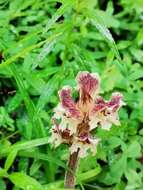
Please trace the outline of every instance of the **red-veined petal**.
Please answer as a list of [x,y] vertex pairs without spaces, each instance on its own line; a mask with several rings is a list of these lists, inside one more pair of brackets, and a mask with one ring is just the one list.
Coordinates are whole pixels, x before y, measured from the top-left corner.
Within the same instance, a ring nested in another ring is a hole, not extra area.
[[90,73],[86,71],[82,71],[80,72],[79,72],[76,78],[77,82],[78,82],[78,86],[80,93],[80,98],[83,103],[87,103],[85,102],[92,100],[90,99],[94,99],[96,94],[98,94],[99,88],[99,78],[98,74],[94,73],[90,74]]
[[68,112],[70,116],[77,118],[80,117],[80,111],[77,109],[76,104],[73,100],[71,94],[71,88],[67,86],[63,88],[59,91],[59,95],[60,97],[61,103],[64,109]]

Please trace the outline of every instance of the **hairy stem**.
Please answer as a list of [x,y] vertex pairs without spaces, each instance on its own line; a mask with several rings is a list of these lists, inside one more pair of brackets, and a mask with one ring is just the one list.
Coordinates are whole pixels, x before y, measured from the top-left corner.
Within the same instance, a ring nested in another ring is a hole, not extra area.
[[75,186],[75,175],[77,167],[78,161],[78,157],[79,149],[78,151],[73,153],[74,154],[71,154],[69,158],[68,165],[69,170],[66,171],[65,176],[65,188],[74,188]]

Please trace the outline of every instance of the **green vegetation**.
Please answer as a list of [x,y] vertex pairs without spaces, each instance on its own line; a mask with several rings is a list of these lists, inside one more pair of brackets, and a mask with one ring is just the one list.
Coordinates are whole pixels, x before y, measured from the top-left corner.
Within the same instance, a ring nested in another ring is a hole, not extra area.
[[79,169],[77,175],[77,190],[143,190],[143,154],[142,150],[143,140],[143,35],[143,0],[113,0],[109,1],[101,0],[18,0],[0,0],[0,103],[0,190],[4,190],[8,189],[15,190],[64,190],[63,183],[64,173],[67,168],[66,164],[69,154],[65,144],[54,150],[48,142],[52,125],[51,118],[53,113],[53,109],[59,101],[57,92],[62,86],[66,85],[75,86],[75,77],[79,71],[98,72],[101,77],[101,93],[107,100],[114,91],[120,91],[124,96],[124,101],[127,105],[120,109],[120,114],[121,127],[113,126],[109,132],[99,129],[97,130],[98,136],[103,139],[99,144],[96,156],[89,155],[87,158],[81,159]]

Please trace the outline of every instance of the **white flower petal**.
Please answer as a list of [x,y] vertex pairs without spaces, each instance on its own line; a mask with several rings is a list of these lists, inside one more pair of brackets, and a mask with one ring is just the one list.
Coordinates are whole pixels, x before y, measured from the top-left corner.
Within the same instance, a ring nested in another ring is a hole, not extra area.
[[119,126],[120,124],[119,117],[117,112],[114,113],[113,112],[110,116],[109,114],[108,120],[115,125]]
[[63,131],[66,129],[69,129],[70,131],[70,135],[75,134],[77,130],[77,125],[82,121],[73,118],[69,118],[65,116],[64,115],[61,119],[61,122],[59,126],[60,130]]
[[91,141],[90,139],[91,145],[90,149],[93,155],[97,154],[96,153],[97,148],[96,148],[100,140],[101,139],[92,139]]
[[62,140],[61,136],[57,133],[55,133],[53,132],[51,136],[52,137],[50,137],[48,142],[54,146],[55,148],[59,146],[62,142]]
[[86,155],[87,157],[87,153],[88,147],[85,143],[84,145],[82,142],[75,141],[77,142],[74,142],[70,148],[70,150],[71,154],[78,151],[79,148],[79,155],[77,155],[81,158],[85,157]]
[[111,122],[110,122],[106,120],[103,120],[100,122],[101,126],[102,129],[107,130],[109,131],[112,125]]
[[54,108],[54,113],[53,118],[58,119],[60,119],[63,115],[65,112],[65,111],[61,104],[60,103],[57,105],[58,106]]
[[98,126],[98,122],[100,121],[99,118],[98,118],[94,116],[95,117],[91,117],[89,122],[90,130],[90,131],[94,129]]
[[79,149],[80,147],[78,143],[73,143],[71,147],[70,146],[70,150],[71,154],[78,151],[78,147]]
[[90,147],[86,144],[82,144],[82,145],[79,152],[79,157],[82,158],[86,157],[88,152],[87,152],[89,148]]
[[91,151],[95,156],[96,152],[96,147],[99,141],[99,139],[91,139],[90,137],[89,141],[90,139],[90,143],[84,143],[77,140],[79,139],[76,139],[70,148],[71,155],[73,152],[77,152],[79,148],[79,157],[82,158],[86,157],[88,153],[88,151]]

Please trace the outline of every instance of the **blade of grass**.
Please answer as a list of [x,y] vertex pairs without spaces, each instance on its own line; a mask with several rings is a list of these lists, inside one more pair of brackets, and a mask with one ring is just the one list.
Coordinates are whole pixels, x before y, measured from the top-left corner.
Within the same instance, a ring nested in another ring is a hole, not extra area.
[[34,104],[30,98],[28,93],[27,92],[24,84],[19,73],[19,72],[14,64],[10,65],[10,68],[13,74],[16,81],[18,87],[20,91],[22,97],[24,101],[28,114],[30,122],[33,128],[33,132],[34,130],[37,137],[41,136],[45,136],[46,135],[44,127],[41,121],[41,120],[37,114],[37,112]]
[[40,96],[36,107],[37,109],[38,114],[40,111],[41,110],[43,109],[45,105],[50,99],[55,90],[58,88],[59,82],[60,81],[62,76],[61,76],[57,74],[55,75],[50,79],[46,85],[43,90],[43,92]]
[[8,176],[10,177],[9,178],[11,182],[15,184],[15,186],[16,186],[24,190],[29,189],[37,190],[41,190],[43,189],[40,183],[35,179],[21,172],[14,172]]
[[22,57],[26,54],[30,52],[30,51],[43,45],[47,40],[43,40],[45,41],[42,41],[36,44],[30,46],[26,48],[20,52],[13,56],[8,59],[0,65],[0,68],[2,68],[10,64],[16,60],[17,58]]
[[33,50],[40,47],[46,43],[50,42],[48,43],[50,43],[62,34],[62,32],[58,33],[57,33],[50,36],[45,40],[42,41],[36,44],[29,46],[21,51],[15,55],[14,55],[5,61],[0,64],[0,69],[5,67],[17,60],[17,58],[22,57]]
[[24,157],[35,158],[41,160],[50,162],[50,163],[58,165],[65,169],[68,169],[65,163],[58,159],[58,158],[51,156],[48,154],[46,154],[38,152],[31,152],[25,151],[21,151],[17,154],[20,156]]
[[10,146],[6,149],[4,148],[5,149],[1,149],[0,153],[0,157],[2,157],[8,154],[12,149],[23,150],[24,150],[40,146],[47,144],[48,144],[48,139],[50,138],[46,137],[42,137],[44,138],[40,138],[36,139],[23,142],[21,142],[14,144]]
[[[99,174],[101,170],[101,169],[99,166],[96,168],[80,174],[77,174],[77,184],[82,183],[89,181]],[[65,181],[61,180],[59,181],[58,181],[44,185],[44,188],[49,190],[49,189],[53,190],[51,189],[55,189],[56,186],[56,189],[61,189],[64,184],[64,182]]]
[[97,29],[101,34],[107,41],[113,50],[117,59],[120,61],[118,62],[121,62],[121,58],[115,42],[115,40],[114,40],[112,35],[108,28],[106,27],[100,15],[95,11],[94,14],[91,15],[90,13],[90,15],[92,24],[96,26]]
[[77,175],[77,182],[79,183],[83,182],[87,182],[91,180],[101,172],[101,169],[99,165],[96,167],[96,168],[83,173]]
[[64,1],[63,5],[59,8],[56,12],[48,22],[46,26],[43,31],[43,33],[46,33],[53,25],[69,8],[71,9],[74,2],[71,0],[67,0],[69,1]]
[[91,21],[92,24],[96,27],[99,32],[105,39],[111,48],[114,53],[116,58],[117,58],[116,64],[118,67],[123,76],[126,76],[126,71],[125,67],[122,63],[122,60],[119,52],[114,39],[111,33],[107,27],[105,25],[101,17],[96,11],[93,13],[92,13],[88,11],[85,12],[86,16],[88,16]]
[[12,149],[8,155],[6,160],[5,163],[4,168],[7,172],[13,163],[17,155],[17,149]]

